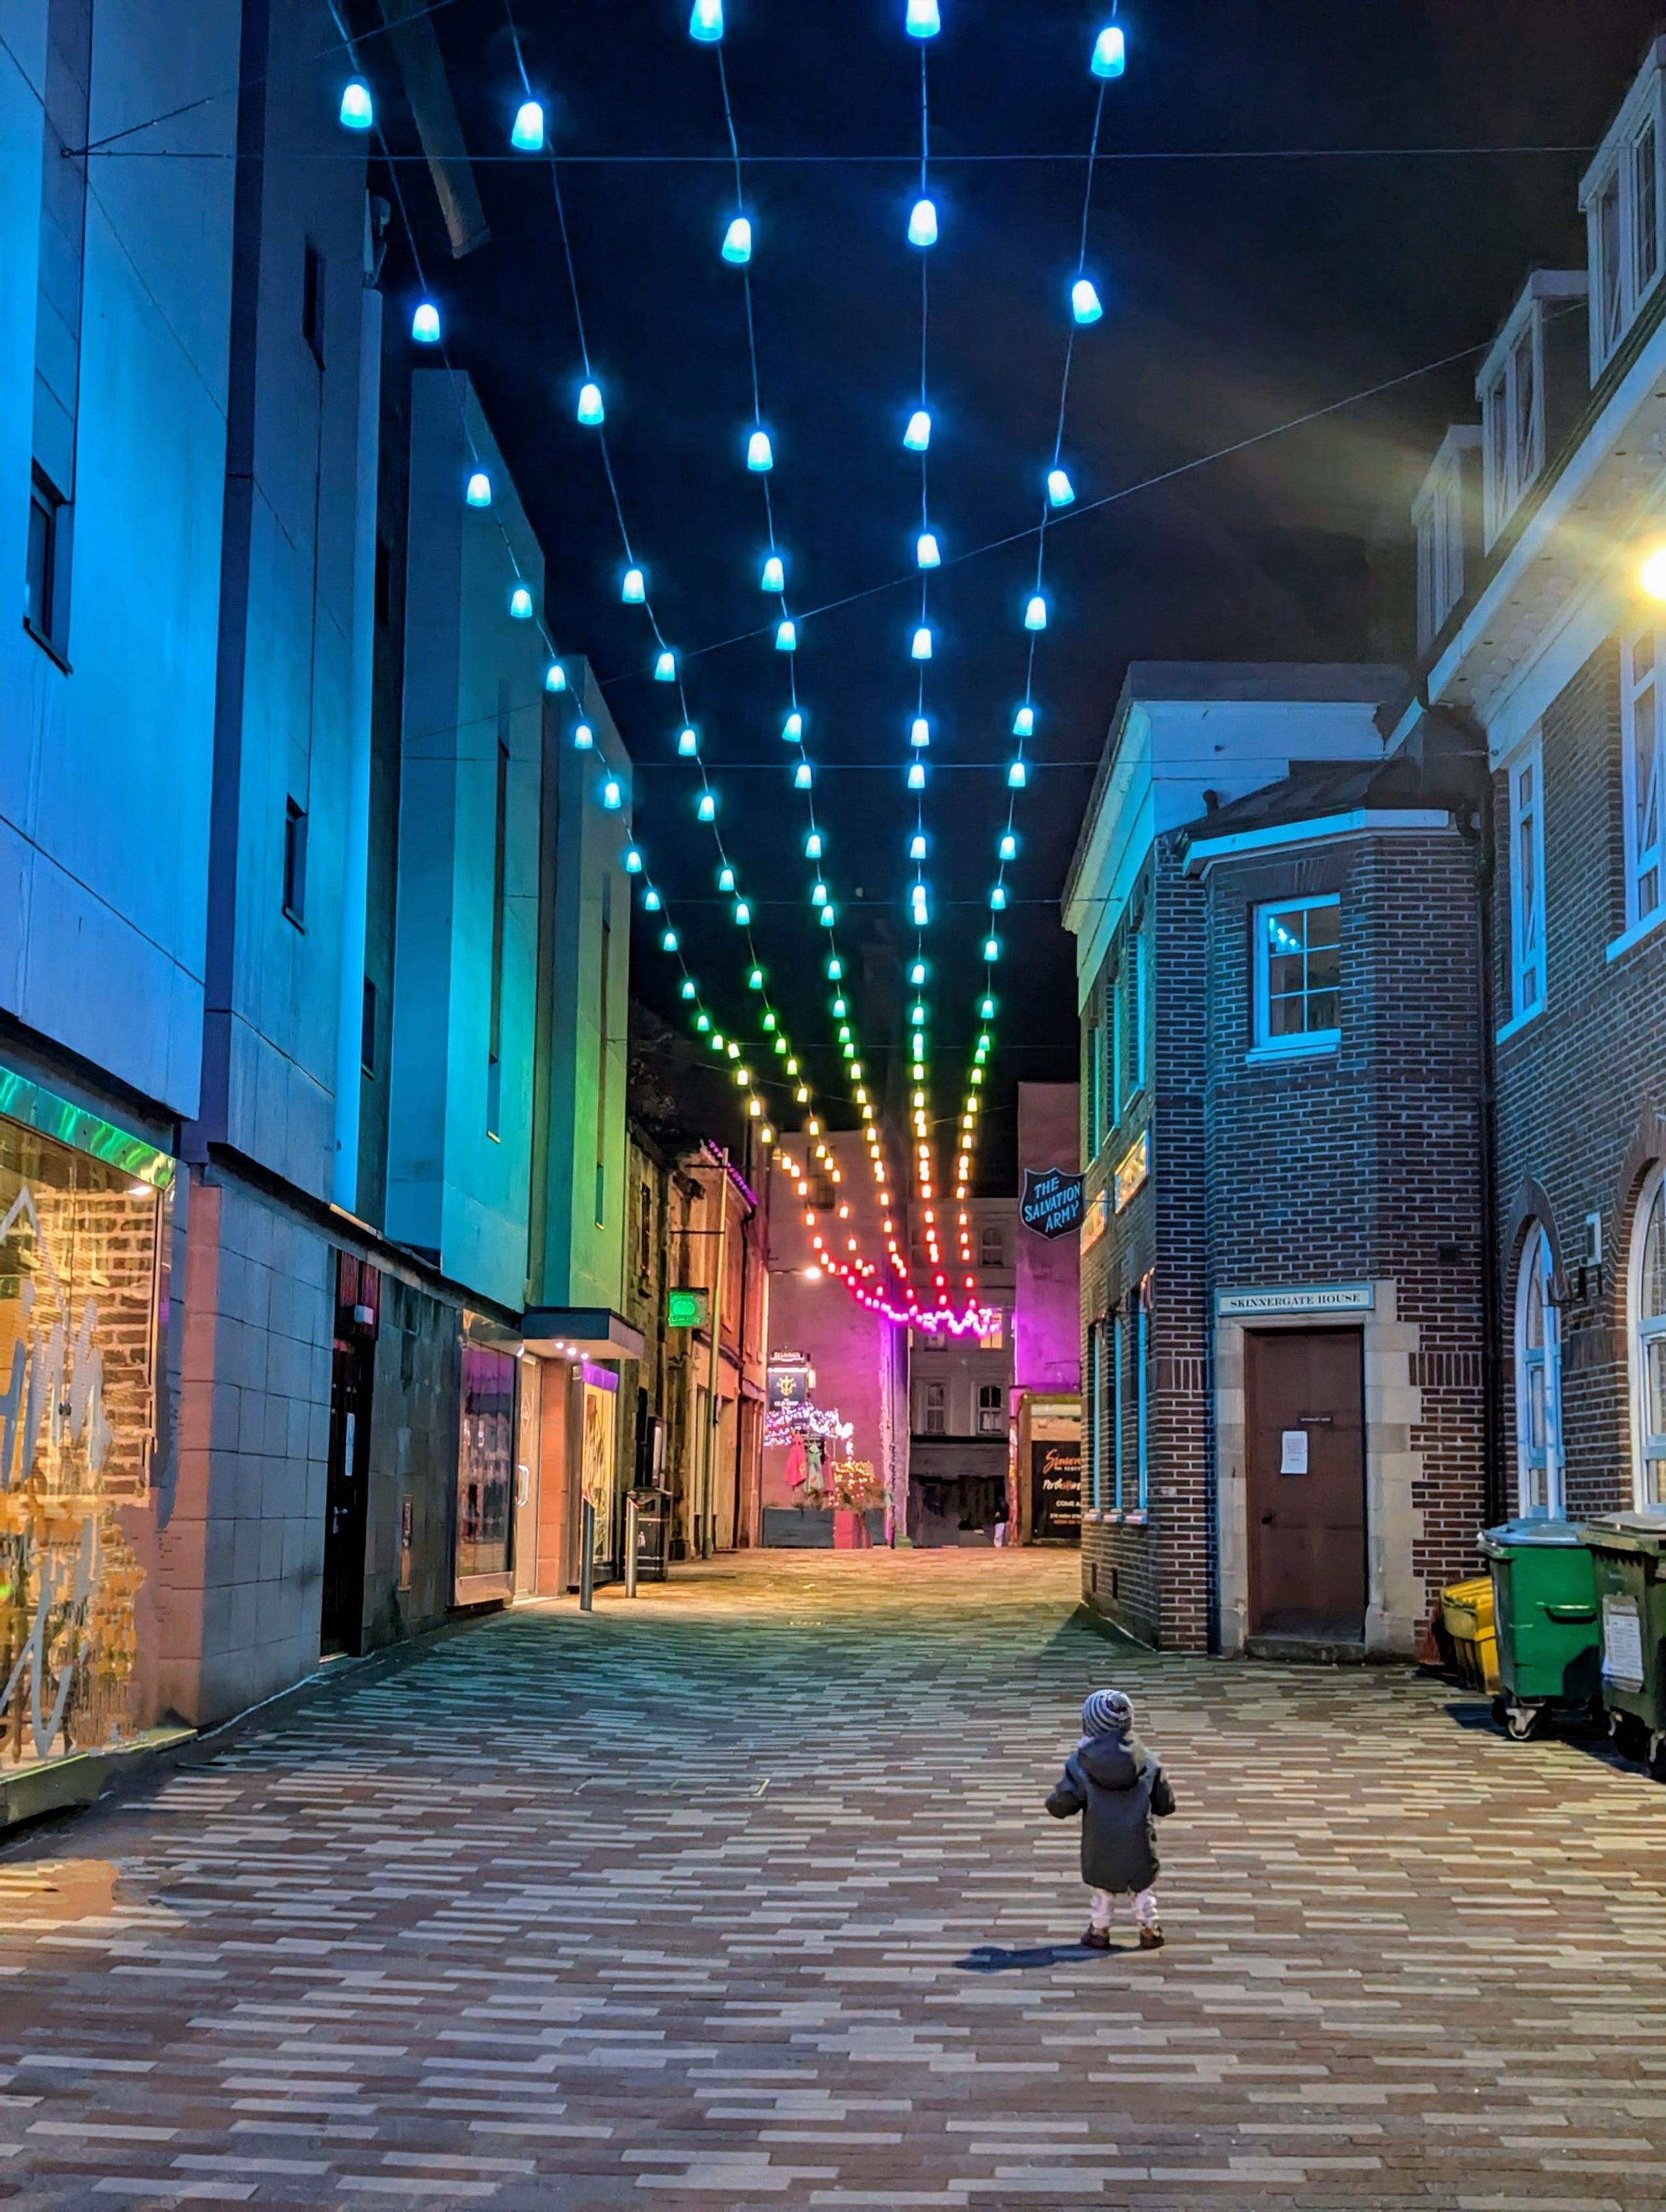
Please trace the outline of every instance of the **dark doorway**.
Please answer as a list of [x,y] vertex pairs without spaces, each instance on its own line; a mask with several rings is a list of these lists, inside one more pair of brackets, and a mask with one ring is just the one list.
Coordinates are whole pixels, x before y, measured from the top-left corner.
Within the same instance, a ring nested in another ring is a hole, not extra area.
[[369,1425],[376,1324],[379,1310],[379,1278],[369,1266],[340,1254],[337,1264],[337,1315],[333,1351],[320,1632],[321,1651],[358,1655],[363,1650],[368,1511]]
[[1246,1337],[1250,1635],[1295,1636],[1353,1642],[1363,1640],[1366,1601],[1362,1335],[1356,1330],[1327,1329],[1251,1334]]

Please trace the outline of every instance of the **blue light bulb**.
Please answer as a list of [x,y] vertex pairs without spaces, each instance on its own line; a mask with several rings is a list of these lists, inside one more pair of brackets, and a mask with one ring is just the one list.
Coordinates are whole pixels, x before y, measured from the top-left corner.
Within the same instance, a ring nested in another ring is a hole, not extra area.
[[339,122],[343,127],[355,131],[369,131],[374,125],[374,106],[370,89],[362,80],[354,79],[343,88],[339,111]]
[[994,1017],[996,1010],[996,1002],[993,997],[986,996],[982,1002],[980,1010],[981,1018],[991,1021]]
[[581,720],[574,726],[572,735],[575,750],[587,750],[593,749],[594,744],[593,732],[588,724]]
[[1031,631],[1045,630],[1048,622],[1048,605],[1044,596],[1039,592],[1031,596],[1027,604],[1025,615],[1025,627]]
[[997,937],[992,935],[986,940],[983,950],[983,956],[987,962],[993,962],[1000,957],[1000,942]]
[[806,837],[804,849],[806,857],[818,860],[824,856],[824,838],[818,832],[811,832]]
[[922,834],[915,833],[910,839],[908,849],[908,857],[915,861],[923,860],[927,855],[927,841]]
[[1075,280],[1071,289],[1071,307],[1074,319],[1079,325],[1090,325],[1100,319],[1104,311],[1100,297],[1093,283],[1083,276]]
[[842,975],[843,971],[842,961],[836,956],[828,960],[825,969],[825,973],[829,980],[838,981]]
[[691,757],[697,756],[698,744],[696,732],[691,726],[684,726],[679,732],[678,742],[678,750],[680,757]]
[[742,899],[736,902],[733,912],[733,918],[737,927],[748,927],[751,919],[750,907],[745,900]]
[[812,905],[817,908],[824,907],[827,903],[829,896],[827,887],[824,882],[818,881],[812,888]]
[[472,507],[483,508],[490,507],[492,495],[489,477],[483,471],[475,471],[468,478],[465,491],[465,502]]
[[1065,507],[1074,501],[1075,493],[1068,474],[1062,467],[1055,467],[1047,474],[1046,487],[1049,503],[1055,508]]
[[907,788],[916,791],[923,789],[925,785],[925,769],[922,763],[915,760],[909,768],[907,777]]
[[1006,905],[1006,895],[1004,886],[998,884],[992,889],[989,898],[989,905],[992,911],[1004,910]]
[[775,650],[789,653],[796,650],[797,634],[795,623],[789,619],[783,619],[778,625],[775,635]]
[[921,198],[914,204],[908,223],[907,235],[909,245],[922,250],[935,246],[939,234],[938,217],[934,204],[929,198]]
[[937,538],[933,533],[928,532],[921,533],[917,540],[916,553],[917,566],[922,570],[935,568],[940,564],[940,552]]
[[692,978],[684,976],[680,988],[680,996],[685,1000],[694,1000],[697,995],[696,985]]
[[1004,862],[1015,860],[1017,852],[1017,839],[1009,830],[1001,836],[998,847],[998,858]]
[[823,927],[830,928],[836,925],[836,908],[830,903],[822,909],[820,919]]
[[664,683],[675,682],[677,674],[677,665],[674,653],[669,648],[660,651],[656,659],[653,673],[654,681]]
[[631,605],[645,604],[646,595],[645,578],[642,570],[634,566],[625,570],[621,585],[621,599],[623,603]]
[[1008,787],[1015,789],[1025,787],[1027,781],[1025,763],[1020,759],[1015,759],[1009,767],[1007,780]]
[[582,425],[597,426],[605,421],[605,408],[600,386],[595,381],[586,381],[581,387],[576,407],[576,418]]
[[520,620],[532,619],[533,606],[532,593],[524,585],[518,585],[512,589],[509,599],[508,612],[513,618]]
[[1021,738],[1027,738],[1033,734],[1035,725],[1035,711],[1030,704],[1019,706],[1014,715],[1012,728],[1013,734]]
[[939,0],[906,0],[905,28],[908,34],[921,40],[937,35],[940,30]]
[[750,219],[738,214],[728,224],[721,246],[721,255],[725,261],[735,265],[744,265],[751,261],[752,252],[752,232]]
[[518,108],[512,127],[510,137],[512,145],[519,150],[532,151],[542,149],[544,144],[544,116],[542,106],[536,100],[527,99]]
[[921,624],[914,633],[911,647],[911,658],[921,661],[933,658],[933,634],[929,626]]
[[726,864],[720,871],[717,879],[717,886],[720,891],[725,893],[733,893],[736,887],[736,881],[733,867]]
[[661,909],[662,902],[660,896],[653,886],[649,885],[645,891],[643,903],[645,910],[656,913]]
[[714,794],[708,791],[701,793],[697,805],[697,818],[703,822],[709,823],[715,819],[716,802]]
[[623,800],[622,788],[617,779],[610,777],[605,781],[601,787],[601,803],[604,808],[609,811],[617,811],[621,807]]
[[550,663],[545,678],[545,690],[552,693],[561,693],[568,688],[566,673],[562,664],[558,660],[554,660]]
[[747,445],[746,465],[749,471],[758,473],[767,472],[773,468],[773,451],[769,434],[758,428],[751,434]]
[[1097,35],[1091,54],[1090,65],[1092,74],[1104,79],[1114,79],[1122,76],[1126,64],[1126,44],[1124,33],[1121,27],[1112,24],[1102,29]]
[[793,787],[802,790],[811,789],[812,784],[812,772],[810,763],[801,758],[795,769],[793,778]]
[[411,335],[415,342],[426,344],[439,343],[441,337],[441,322],[438,308],[431,302],[425,301],[417,305],[412,315]]
[[623,865],[626,872],[634,874],[641,873],[643,866],[643,860],[639,849],[633,846],[626,848],[623,857]]
[[931,433],[931,418],[928,410],[922,408],[915,411],[909,420],[903,441],[905,449],[922,453],[928,448]]
[[917,749],[923,749],[929,745],[930,740],[929,723],[927,718],[921,716],[914,719],[910,726],[910,745]]
[[909,969],[909,981],[911,985],[917,988],[923,985],[927,979],[927,968],[924,961],[915,961]]
[[714,43],[722,40],[724,30],[723,0],[693,0],[690,22],[690,36],[698,42]]
[[780,555],[771,554],[764,562],[760,579],[760,588],[768,592],[779,593],[784,591],[784,563]]
[[784,742],[798,743],[802,740],[804,727],[804,716],[800,710],[794,709],[787,714],[783,723],[781,737]]
[[662,949],[668,953],[676,951],[678,947],[678,939],[674,929],[668,927],[663,932],[661,940]]

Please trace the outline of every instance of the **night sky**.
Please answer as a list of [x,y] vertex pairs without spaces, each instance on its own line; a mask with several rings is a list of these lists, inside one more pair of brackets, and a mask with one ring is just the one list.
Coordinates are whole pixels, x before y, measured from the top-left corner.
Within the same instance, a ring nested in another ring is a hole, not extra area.
[[[1074,977],[1057,899],[1109,717],[1129,659],[1402,659],[1409,653],[1408,501],[1446,422],[1474,417],[1474,368],[1530,265],[1584,265],[1577,178],[1634,71],[1657,14],[1649,0],[1131,0],[1127,76],[1110,88],[1088,249],[1107,313],[1077,343],[1066,450],[1082,507],[1049,541],[1051,623],[1038,655],[1039,737],[1021,812],[982,1182],[1009,1176],[1012,1082],[1075,1075]],[[869,1054],[899,1036],[912,802],[903,785],[913,695],[918,465],[899,444],[919,380],[919,261],[902,234],[917,184],[919,46],[902,34],[902,0],[727,0],[727,60],[757,243],[752,268],[763,415],[775,447],[772,489],[802,635],[798,663],[845,951],[861,958],[854,1012]],[[760,490],[741,465],[751,404],[740,279],[717,252],[734,201],[714,57],[688,38],[685,0],[514,0],[529,75],[549,113],[621,500],[666,635],[678,649],[774,988],[821,1079],[834,1067],[801,807],[778,736],[787,689],[757,574],[765,547]],[[1020,617],[1035,566],[1033,529],[1052,438],[1095,86],[1085,59],[1109,2],[947,0],[930,56],[934,192],[943,230],[931,262],[932,511],[946,563],[933,582],[932,853],[935,1110],[952,1113],[963,1083],[1025,645]],[[546,162],[508,156],[506,131],[521,88],[503,0],[449,0],[435,15],[493,237],[453,264],[422,167],[402,170],[454,362],[471,373],[548,555],[550,622],[563,649],[589,652],[638,769],[637,828],[714,1006],[733,1020],[746,1011],[741,948],[675,745],[676,694],[648,681],[651,640],[641,612],[617,604],[622,551],[594,437],[572,420],[581,364]],[[1148,489],[1142,481],[1467,348],[1470,358]],[[675,974],[644,927],[635,946],[638,993],[672,1014]]]

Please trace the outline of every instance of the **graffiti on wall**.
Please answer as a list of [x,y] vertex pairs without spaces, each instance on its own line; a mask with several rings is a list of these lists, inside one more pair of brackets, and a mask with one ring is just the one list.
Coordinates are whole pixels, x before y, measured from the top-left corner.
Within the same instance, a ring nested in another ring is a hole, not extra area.
[[0,1770],[112,1743],[127,1730],[138,1649],[137,1597],[145,1578],[123,1512],[146,1504],[152,1427],[160,1195],[111,1166],[10,1127],[0,1132]]

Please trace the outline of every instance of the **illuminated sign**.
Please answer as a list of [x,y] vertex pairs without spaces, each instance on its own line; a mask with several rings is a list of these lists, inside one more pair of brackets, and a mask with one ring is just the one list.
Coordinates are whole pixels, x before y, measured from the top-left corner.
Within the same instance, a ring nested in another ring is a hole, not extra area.
[[1143,1132],[1116,1164],[1114,1176],[1116,1211],[1119,1213],[1124,1210],[1149,1178],[1151,1151],[1149,1132]]
[[709,1291],[702,1288],[672,1288],[667,1291],[666,1317],[666,1325],[672,1328],[690,1328],[706,1325],[708,1318]]
[[1019,1212],[1024,1225],[1051,1240],[1077,1231],[1083,1221],[1085,1176],[1053,1169],[1037,1170],[1025,1168]]

